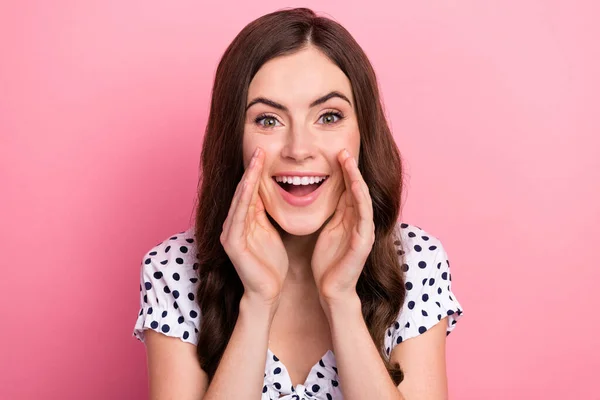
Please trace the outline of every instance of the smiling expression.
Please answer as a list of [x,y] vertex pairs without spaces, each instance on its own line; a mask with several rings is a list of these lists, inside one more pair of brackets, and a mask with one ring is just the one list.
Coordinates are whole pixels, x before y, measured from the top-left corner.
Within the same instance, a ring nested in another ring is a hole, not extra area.
[[358,159],[360,139],[350,81],[341,69],[316,48],[311,46],[296,53],[271,59],[259,69],[249,86],[243,138],[244,167],[247,167],[255,147],[260,146],[265,152],[264,164],[259,183],[259,194],[269,215],[287,232],[293,235],[308,235],[317,231],[333,213],[345,188],[342,168],[337,159],[338,153],[345,148]]

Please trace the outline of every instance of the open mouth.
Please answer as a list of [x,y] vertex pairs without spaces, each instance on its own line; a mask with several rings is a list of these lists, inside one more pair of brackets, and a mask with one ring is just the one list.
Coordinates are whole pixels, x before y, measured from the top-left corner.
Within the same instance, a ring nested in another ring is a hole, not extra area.
[[308,183],[306,179],[304,182],[296,180],[296,182],[287,182],[287,179],[282,177],[273,177],[277,184],[284,190],[292,195],[297,197],[301,197],[306,196],[318,189],[328,178],[328,176],[324,176],[326,177],[321,177],[316,180],[312,178],[308,178]]

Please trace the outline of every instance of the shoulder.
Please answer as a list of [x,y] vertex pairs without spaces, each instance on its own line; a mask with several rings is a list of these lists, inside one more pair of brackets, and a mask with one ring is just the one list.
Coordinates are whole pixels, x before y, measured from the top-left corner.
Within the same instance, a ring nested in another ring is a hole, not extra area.
[[387,333],[386,338],[388,342],[386,346],[390,351],[394,346],[403,341],[419,335],[425,332],[436,324],[443,320],[447,327],[447,335],[452,331],[463,313],[463,309],[452,290],[450,266],[450,260],[440,238],[416,225],[398,221],[395,230],[397,252],[399,256],[404,256],[401,266],[404,276],[406,295],[398,317]]
[[[395,237],[400,240],[395,241],[398,255],[403,256],[404,260],[401,267],[405,275],[406,281],[413,281],[419,278],[423,279],[428,276],[437,274],[442,275],[444,280],[447,278],[444,272],[449,273],[449,260],[448,255],[440,239],[433,234],[416,225],[403,222],[397,222],[395,229]],[[406,290],[411,290],[408,286]]]
[[195,299],[197,294],[198,282],[197,272],[198,268],[196,245],[193,226],[185,230],[171,235],[147,251],[142,258],[140,269],[140,307],[133,334],[139,341],[144,341],[144,329],[151,329],[169,336],[178,337],[184,341],[196,344],[200,325],[200,311]]

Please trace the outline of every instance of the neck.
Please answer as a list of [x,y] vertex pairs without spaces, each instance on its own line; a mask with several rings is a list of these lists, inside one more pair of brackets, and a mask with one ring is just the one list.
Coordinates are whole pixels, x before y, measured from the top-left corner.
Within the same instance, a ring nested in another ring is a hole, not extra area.
[[322,227],[312,234],[301,236],[292,235],[284,231],[279,225],[274,224],[280,235],[285,248],[288,255],[289,265],[286,281],[293,284],[314,284],[314,279],[311,268],[311,262],[312,256],[317,239]]

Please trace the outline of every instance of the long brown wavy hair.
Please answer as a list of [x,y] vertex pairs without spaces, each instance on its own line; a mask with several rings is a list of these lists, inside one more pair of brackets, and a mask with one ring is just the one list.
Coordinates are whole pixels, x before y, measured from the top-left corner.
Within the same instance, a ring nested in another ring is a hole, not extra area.
[[201,325],[197,353],[202,368],[212,380],[235,325],[244,288],[219,239],[236,187],[243,174],[242,142],[248,87],[255,74],[264,63],[276,57],[291,54],[313,44],[346,74],[351,83],[359,129],[361,150],[358,165],[372,197],[375,229],[375,242],[357,284],[357,292],[361,300],[364,320],[393,381],[398,385],[403,379],[403,372],[398,364],[391,365],[383,349],[386,330],[392,325],[400,310],[406,294],[401,266],[403,262],[402,244],[394,234],[401,206],[402,172],[401,158],[385,117],[374,71],[365,53],[346,29],[331,19],[317,16],[310,8],[279,9],[248,24],[235,38],[224,53],[216,71],[209,114],[201,156],[201,171],[196,212],[195,229],[198,251],[198,271],[199,285],[197,297],[201,312]]

